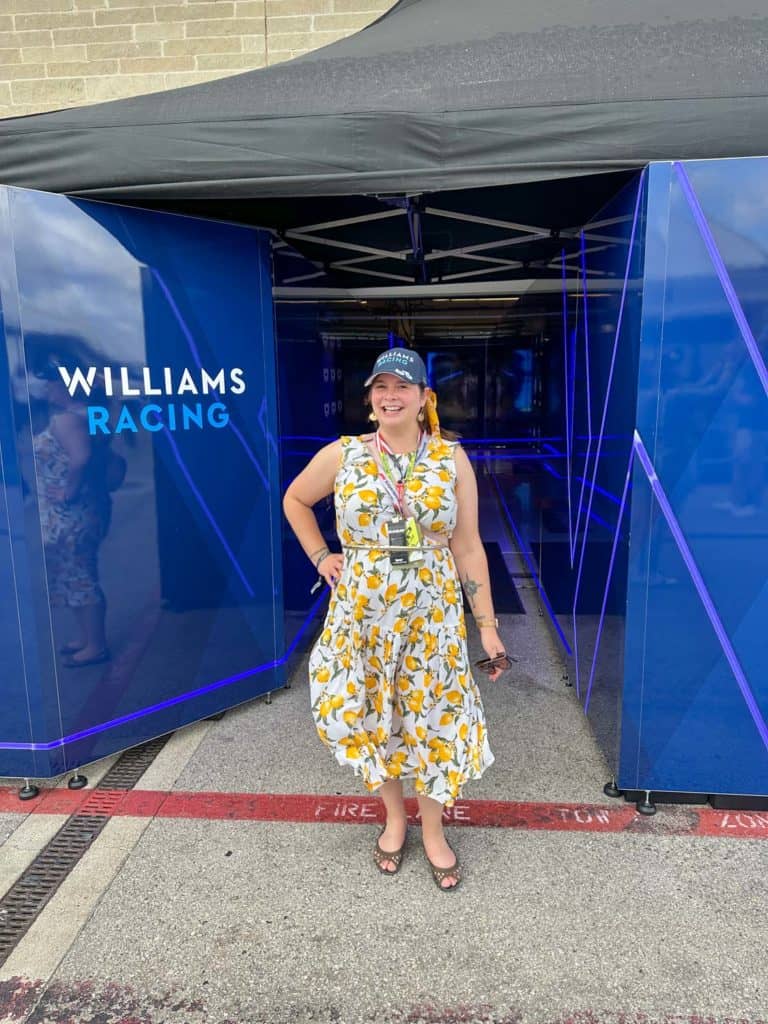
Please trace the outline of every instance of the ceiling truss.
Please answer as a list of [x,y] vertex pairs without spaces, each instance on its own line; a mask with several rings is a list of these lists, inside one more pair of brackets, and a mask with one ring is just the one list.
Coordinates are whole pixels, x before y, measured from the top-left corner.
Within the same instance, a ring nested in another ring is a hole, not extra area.
[[[570,275],[579,273],[582,255],[598,252],[616,244],[628,245],[627,239],[603,233],[604,229],[623,224],[627,217],[616,217],[591,223],[586,231],[579,227],[556,230],[546,227],[488,217],[420,204],[420,196],[386,200],[394,207],[379,212],[304,225],[281,232],[274,242],[275,250],[287,256],[293,255],[302,259],[304,266],[299,273],[282,276],[281,285],[294,286],[325,277],[328,271],[368,277],[391,282],[399,287],[405,284],[428,286],[436,276],[438,283],[453,284],[506,271],[563,270]],[[502,237],[458,247],[425,251],[423,237],[424,220],[427,216],[431,223],[441,218],[505,232]],[[397,248],[369,244],[361,240],[337,237],[332,232],[346,228],[405,218],[410,246]],[[493,252],[544,240],[560,240],[571,243],[567,252],[564,245],[559,254],[538,260],[520,260],[507,255],[488,255]],[[436,261],[450,259],[472,263],[466,270],[434,275]],[[300,251],[304,245],[327,250],[327,258],[308,258]],[[590,268],[585,272],[593,279],[607,276],[604,272]],[[393,267],[392,262],[402,264],[402,271]],[[342,253],[352,254],[341,258],[334,258]],[[315,269],[308,271],[307,263]]]

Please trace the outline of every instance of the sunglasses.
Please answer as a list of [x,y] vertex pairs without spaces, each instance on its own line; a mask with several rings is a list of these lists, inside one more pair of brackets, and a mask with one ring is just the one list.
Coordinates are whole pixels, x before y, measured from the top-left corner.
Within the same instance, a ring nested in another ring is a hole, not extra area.
[[504,653],[491,658],[485,658],[476,662],[476,666],[479,670],[488,674],[492,674],[496,669],[505,670],[511,668],[512,660],[508,654]]

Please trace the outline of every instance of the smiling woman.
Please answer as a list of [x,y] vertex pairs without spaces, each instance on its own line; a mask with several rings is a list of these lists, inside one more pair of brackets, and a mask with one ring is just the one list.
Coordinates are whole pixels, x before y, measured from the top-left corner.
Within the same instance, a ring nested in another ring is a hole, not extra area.
[[[365,383],[371,420],[379,425],[375,433],[343,438],[321,450],[288,488],[284,502],[285,513],[305,551],[333,590],[324,628],[311,654],[309,668],[313,715],[319,735],[341,764],[351,765],[368,789],[381,794],[386,810],[386,826],[376,842],[373,858],[382,873],[395,874],[403,858],[407,823],[401,782],[412,778],[419,802],[424,849],[436,883],[442,889],[455,889],[462,870],[443,833],[442,809],[456,802],[466,781],[479,778],[494,760],[488,742],[482,701],[470,668],[459,582],[459,571],[489,659],[506,653],[497,631],[485,555],[478,531],[476,482],[467,455],[440,429],[434,393],[428,388],[424,361],[410,349],[390,349],[380,355]],[[311,506],[333,492],[342,554],[332,554],[325,545]],[[499,662],[488,673],[495,680],[503,668]]]

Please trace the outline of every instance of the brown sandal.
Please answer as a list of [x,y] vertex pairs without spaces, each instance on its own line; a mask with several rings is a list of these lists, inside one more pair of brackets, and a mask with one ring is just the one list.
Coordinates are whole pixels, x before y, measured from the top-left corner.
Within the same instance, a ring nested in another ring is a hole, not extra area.
[[[400,848],[396,851],[384,851],[380,845],[379,841],[385,829],[382,829],[377,838],[373,853],[373,857],[377,867],[380,872],[386,875],[394,875],[399,871],[402,861],[406,844],[407,834]],[[392,863],[396,866],[391,870],[382,866],[385,863]]]
[[[441,891],[448,892],[455,890],[460,884],[462,877],[462,871],[457,856],[453,866],[446,868],[439,868],[433,864],[425,854],[425,858],[431,870],[435,882],[437,886]],[[453,878],[456,880],[454,885],[450,886],[443,886],[443,881],[448,878]]]

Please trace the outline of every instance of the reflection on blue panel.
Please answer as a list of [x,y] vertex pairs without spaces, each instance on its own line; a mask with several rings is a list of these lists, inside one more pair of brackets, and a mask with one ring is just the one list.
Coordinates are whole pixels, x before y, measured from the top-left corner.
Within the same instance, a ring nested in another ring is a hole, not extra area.
[[[552,407],[552,422],[563,434],[557,445],[547,440],[541,445],[549,454],[543,465],[550,483],[537,491],[542,542],[533,546],[539,555],[541,579],[558,617],[559,628],[573,654],[573,683],[609,763],[616,764],[618,746],[631,488],[630,466],[634,420],[644,236],[645,178],[638,176],[585,226],[580,235],[578,292],[562,294],[562,338],[551,368],[561,379],[559,407]],[[566,253],[562,254],[562,275],[566,281]]]
[[[341,343],[324,325],[324,307],[311,304],[280,303],[276,307],[275,325],[278,342],[278,358],[281,492],[285,489],[323,445],[335,440],[342,432],[341,426],[344,413],[344,375],[341,357]],[[313,607],[324,611],[324,597],[318,604],[311,592],[318,577],[285,519],[282,528],[282,547],[285,581],[283,609],[286,637],[289,642],[296,640]],[[333,502],[329,497],[315,507],[320,527],[333,551],[337,548]],[[315,638],[311,630],[301,632],[300,651]],[[301,367],[301,387],[296,387],[297,367]],[[360,426],[365,421],[360,403]]]
[[768,687],[764,673],[768,652],[764,626],[768,612],[768,505],[765,494],[768,447],[768,305],[764,285],[768,259],[768,218],[763,204],[768,160],[751,159],[654,166],[650,169],[644,305],[638,403],[638,449],[646,455],[635,467],[628,619],[623,732],[620,771],[622,786],[713,793],[768,793]]
[[[3,709],[0,743],[0,774],[20,773],[20,745],[48,753],[35,769],[31,751],[23,771],[48,775],[140,742],[282,685],[283,621],[274,609],[281,604],[279,478],[275,439],[277,423],[270,281],[265,237],[252,230],[18,190],[0,190],[0,301],[5,312],[2,359],[13,396],[10,432],[2,448],[19,467],[15,488],[4,466],[4,493],[19,552],[15,568],[23,662],[12,678],[31,711],[26,734]],[[15,715],[22,703],[19,693],[8,699]],[[11,629],[5,604],[1,629]],[[15,279],[6,270],[13,260]]]

